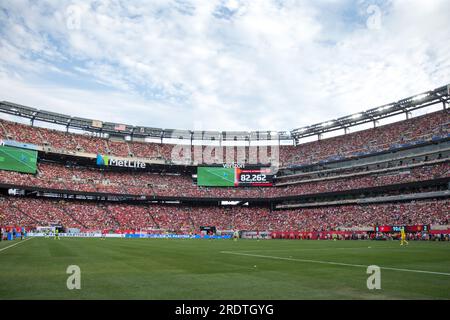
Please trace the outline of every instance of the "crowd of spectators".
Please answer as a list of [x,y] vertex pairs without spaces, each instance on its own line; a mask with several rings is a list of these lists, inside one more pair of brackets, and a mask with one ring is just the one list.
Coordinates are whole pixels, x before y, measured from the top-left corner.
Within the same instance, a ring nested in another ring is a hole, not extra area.
[[67,228],[77,228],[82,231],[97,230],[156,230],[176,232],[198,232],[201,226],[214,226],[219,230],[280,231],[311,231],[348,230],[362,228],[372,229],[376,225],[402,225],[433,224],[448,225],[450,217],[450,199],[440,200],[415,201],[398,203],[358,205],[348,205],[289,210],[280,210],[274,211],[261,207],[235,206],[211,206],[199,207],[179,205],[138,205],[111,203],[107,204],[90,202],[36,199],[17,197],[0,197],[0,211],[2,219],[0,225],[19,225],[27,227],[46,226],[52,224],[60,224]]
[[450,134],[450,114],[448,110],[443,110],[437,112],[382,126],[357,132],[312,142],[301,144],[297,146],[289,146],[280,148],[280,157],[282,164],[287,166],[292,164],[299,165],[315,163],[324,160],[330,160],[350,157],[356,155],[378,152],[398,147],[400,145],[448,137]]
[[324,179],[312,181],[301,181],[289,185],[270,187],[207,187],[197,186],[189,174],[164,174],[135,171],[114,171],[74,166],[66,166],[58,163],[40,162],[38,166],[38,172],[34,175],[10,171],[0,170],[0,183],[22,186],[33,186],[51,189],[67,190],[85,192],[94,192],[169,197],[228,198],[270,198],[286,196],[322,193],[384,186],[396,184],[436,179],[450,176],[450,162],[447,161],[408,168],[401,168],[395,171],[329,179]]
[[450,200],[439,201],[435,200],[433,201],[415,201],[402,203],[382,204],[354,205],[301,209],[284,211],[276,211],[278,215],[274,217],[269,225],[269,229],[284,231],[296,230],[301,231],[313,231],[342,230],[357,227],[372,227],[376,225],[405,225],[428,224],[448,224],[450,219]]
[[385,186],[404,183],[436,179],[450,176],[450,161],[436,164],[420,166],[409,169],[401,169],[397,171],[392,171],[385,173],[379,173],[361,176],[357,176],[342,178],[338,178],[331,180],[323,180],[311,182],[302,182],[284,187],[279,187],[281,195],[294,195],[341,191],[358,189]]
[[[366,153],[383,151],[404,144],[426,141],[438,138],[448,137],[450,133],[450,115],[448,110],[443,110],[403,121],[357,132],[294,146],[280,146],[279,155],[281,165],[298,165],[315,163],[324,160],[343,158]],[[120,141],[92,136],[66,132],[21,124],[0,119],[0,138],[11,139],[21,142],[50,146],[59,149],[64,149],[68,151],[78,151],[96,154],[100,153],[126,157],[130,156],[151,159],[161,159],[172,162],[172,154],[173,144],[127,141]],[[245,155],[244,162],[256,157],[255,150],[247,147],[234,147],[230,151],[235,154],[230,156],[224,147],[214,149],[204,146],[201,158],[193,148],[187,147],[188,152],[191,152],[191,158],[203,161],[212,161],[220,163],[226,163],[238,160],[238,153]],[[278,158],[278,154],[272,154],[268,147],[268,155],[259,157],[257,161],[261,163],[268,163],[270,158]]]
[[[56,223],[82,230],[105,229],[152,229],[180,232],[198,231],[200,226],[214,226],[222,230],[234,230],[319,231],[370,226],[377,224],[448,224],[450,212],[450,200],[409,202],[392,204],[348,205],[289,210],[271,211],[265,208],[240,206],[195,207],[171,205],[138,205],[47,200],[15,197],[0,197],[0,225],[13,225],[34,226]],[[402,167],[388,172],[379,172],[342,178],[338,175],[353,173],[351,169],[343,171],[331,179],[323,178],[313,181],[302,178],[293,184],[271,187],[228,188],[198,187],[189,174],[160,174],[147,172],[129,171],[122,172],[39,161],[37,173],[33,175],[10,171],[0,170],[0,183],[18,186],[32,186],[50,189],[156,196],[212,198],[268,198],[349,190],[450,177],[450,162],[444,162],[416,166],[409,168]],[[450,130],[449,112],[444,110],[393,124],[296,146],[281,146],[280,157],[283,164],[308,164],[327,159],[385,150],[403,144],[449,136]],[[173,145],[167,144],[119,141],[19,124],[0,119],[0,138],[73,151],[168,160],[171,159]],[[219,164],[227,158],[226,152],[210,148],[209,156]],[[187,150],[198,159],[197,148],[186,147],[178,153],[181,158]],[[247,158],[255,156],[254,151],[247,148],[243,151]],[[225,162],[237,161],[238,148],[233,148],[234,156]],[[200,150],[209,150],[205,145]]]
[[[328,179],[341,178],[344,176],[350,176],[365,175],[379,173],[385,173],[421,166],[425,164],[434,164],[447,161],[448,157],[444,154],[440,153],[434,153],[423,157],[419,150],[415,153],[416,157],[407,156],[395,159],[395,158],[385,161],[377,161],[375,160],[371,163],[365,165],[357,164],[348,164],[341,166],[337,166],[333,168],[329,168],[326,166],[319,166],[311,170],[306,170],[297,172],[293,172],[288,169],[280,169],[276,178],[276,182],[278,186],[288,183],[294,183],[307,180]],[[376,159],[374,156],[368,159]]]

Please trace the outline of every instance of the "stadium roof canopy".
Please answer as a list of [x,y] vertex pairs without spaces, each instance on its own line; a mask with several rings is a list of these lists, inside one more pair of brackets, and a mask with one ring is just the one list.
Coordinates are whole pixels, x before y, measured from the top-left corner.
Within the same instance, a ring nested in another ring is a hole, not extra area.
[[324,133],[340,130],[370,122],[375,122],[379,120],[397,115],[403,113],[407,114],[412,111],[439,103],[443,103],[444,105],[450,101],[450,83],[449,85],[409,97],[395,102],[380,106],[358,113],[320,123],[315,124],[308,126],[295,129],[291,131],[292,137],[296,140],[315,135],[320,135]]
[[0,102],[0,112],[29,119],[33,122],[36,120],[61,125],[70,128],[114,136],[162,139],[166,138],[211,141],[256,141],[279,140],[292,140],[297,141],[302,138],[334,131],[370,122],[397,115],[403,113],[407,114],[411,111],[439,103],[447,104],[450,99],[450,85],[448,85],[388,104],[374,108],[355,114],[289,131],[199,131],[166,129],[107,122],[91,119],[83,118],[42,110],[5,101]]

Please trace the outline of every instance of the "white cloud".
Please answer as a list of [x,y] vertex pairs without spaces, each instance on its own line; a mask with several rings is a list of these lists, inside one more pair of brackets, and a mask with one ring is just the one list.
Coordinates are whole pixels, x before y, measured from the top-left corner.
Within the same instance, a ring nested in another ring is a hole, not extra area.
[[[380,6],[380,29],[370,30],[365,22],[371,15],[365,10],[374,3],[367,1],[316,1],[308,3],[296,1],[160,1],[96,1],[91,3],[74,1],[52,1],[40,2],[16,1],[2,4],[0,40],[0,99],[87,117],[169,128],[192,128],[200,122],[204,130],[287,130],[356,112],[382,104],[450,82],[450,31],[447,17],[450,7],[449,1],[389,1]],[[79,28],[67,28],[68,6],[79,7]]]

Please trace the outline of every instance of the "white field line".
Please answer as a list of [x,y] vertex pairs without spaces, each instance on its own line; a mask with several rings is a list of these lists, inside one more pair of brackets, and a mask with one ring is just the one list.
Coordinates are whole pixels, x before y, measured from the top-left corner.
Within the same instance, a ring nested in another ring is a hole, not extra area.
[[[310,263],[323,264],[343,266],[354,267],[367,268],[368,266],[366,265],[352,264],[336,262],[325,261],[305,259],[300,259],[281,257],[262,255],[256,254],[252,254],[237,252],[226,251],[222,251],[219,253],[228,254],[246,256],[253,257],[270,259],[292,261]],[[450,273],[439,272],[419,270],[388,267],[381,267],[380,265],[380,269],[390,270],[395,271],[408,272],[419,273],[430,274],[450,276]]]
[[[311,251],[321,251],[344,250],[395,250],[407,252],[404,247],[372,247],[368,246],[371,248],[365,247],[341,247],[333,248],[334,247],[327,248],[296,248],[274,249],[263,249],[243,250],[238,252],[248,253],[259,252],[265,253],[278,252],[282,252]],[[427,248],[420,248],[414,247],[414,251],[427,251]]]
[[[297,251],[320,251],[341,250],[366,250],[369,248],[365,247],[341,247],[335,248],[329,247],[331,248],[300,248],[278,249],[260,249],[248,250],[238,251],[240,252],[247,253],[258,252],[262,251],[263,252],[281,252],[286,251],[290,252]],[[387,250],[385,249],[396,250],[404,250],[403,248],[399,247],[400,248],[386,247],[372,247],[369,249],[380,249]]]
[[31,237],[29,238],[28,238],[24,240],[11,245],[4,248],[1,248],[0,251],[1,252],[7,249],[15,246],[25,242],[32,239]]

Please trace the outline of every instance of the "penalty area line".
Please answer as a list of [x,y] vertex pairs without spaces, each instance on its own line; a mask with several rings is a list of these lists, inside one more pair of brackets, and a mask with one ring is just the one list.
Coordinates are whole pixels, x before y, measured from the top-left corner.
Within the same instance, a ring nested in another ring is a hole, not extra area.
[[[367,268],[369,266],[367,265],[351,264],[345,263],[326,261],[305,259],[301,259],[282,257],[253,254],[237,252],[225,251],[220,251],[220,253],[227,254],[246,256],[253,257],[271,259],[277,260],[281,260],[310,263],[323,264],[342,266],[353,267]],[[406,272],[419,273],[441,275],[450,276],[450,273],[439,272],[429,271],[410,269],[398,268],[378,266],[382,269],[395,271]]]
[[33,238],[28,238],[24,240],[11,245],[4,248],[1,248],[0,251],[1,252],[9,248],[11,248],[15,246],[25,242],[32,239]]

